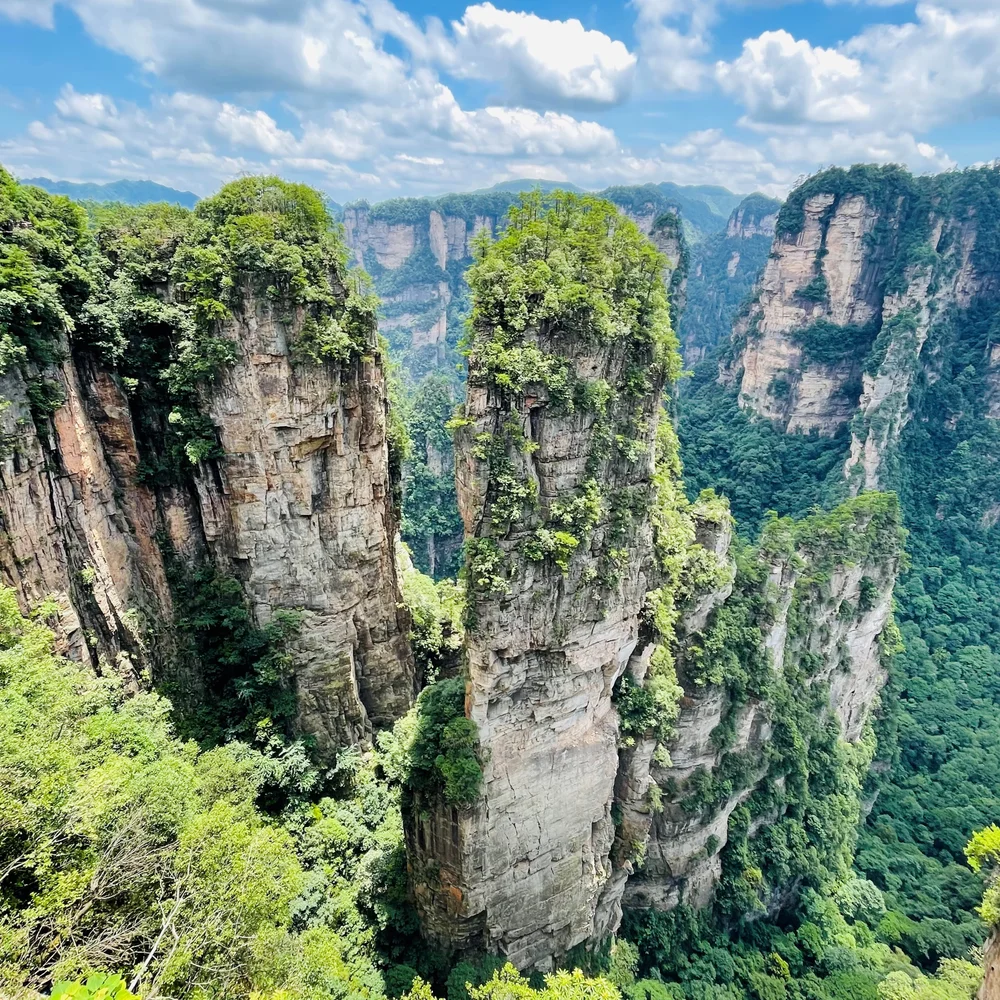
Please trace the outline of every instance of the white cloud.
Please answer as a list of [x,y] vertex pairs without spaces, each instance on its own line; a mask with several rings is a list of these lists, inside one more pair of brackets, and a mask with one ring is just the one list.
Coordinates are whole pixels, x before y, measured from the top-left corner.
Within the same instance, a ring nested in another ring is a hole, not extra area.
[[562,104],[614,105],[626,99],[631,89],[637,59],[622,43],[599,31],[586,29],[578,19],[548,20],[531,13],[503,10],[487,2],[469,6],[460,21],[453,22],[454,46],[448,57],[449,69],[458,76],[502,82],[514,100],[532,102],[546,100]]
[[648,83],[654,87],[671,91],[696,91],[702,88],[707,78],[709,68],[704,60],[711,48],[710,29],[717,16],[714,0],[632,0],[638,12],[635,31],[640,43],[641,71]]
[[731,63],[719,62],[716,67],[716,78],[724,91],[736,97],[756,122],[773,123],[804,121],[819,123],[863,121],[872,111],[864,98],[864,73],[860,62],[835,50],[812,46],[809,42],[796,39],[785,30],[767,32],[744,42],[741,55]]
[[98,94],[79,94],[70,84],[62,88],[60,96],[55,103],[56,108],[61,116],[68,120],[76,120],[95,127],[109,124],[119,115],[114,102],[109,96]]
[[54,24],[53,11],[55,0],[0,0],[0,15],[15,21],[25,21],[37,24],[43,27],[52,28]]
[[859,162],[900,163],[917,172],[936,172],[954,168],[957,164],[946,152],[928,143],[920,141],[908,132],[887,133],[882,131],[858,132],[849,129],[825,130],[820,133],[791,128],[784,134],[772,135],[766,142],[775,160],[801,164],[806,172],[832,165]]
[[875,25],[834,49],[817,47],[782,30],[769,32],[745,41],[739,58],[717,64],[716,77],[722,88],[747,110],[749,124],[757,126],[792,123],[827,124],[852,124],[873,132],[922,131],[940,124],[993,116],[1000,113],[1000,9],[981,0],[964,1],[968,9],[956,9],[964,0],[959,0],[949,8],[926,3],[917,4],[914,20],[898,25]]
[[[230,0],[60,0],[77,14],[90,36],[104,46],[134,59],[144,70],[186,90],[209,94],[285,91],[341,96],[366,96],[391,93],[406,77],[403,61],[383,49],[362,4],[349,0],[257,0],[235,3]],[[0,0],[0,13],[26,18],[32,0]],[[38,22],[51,24],[51,5],[40,4]]]
[[49,118],[33,122],[21,137],[0,143],[0,159],[22,177],[39,173],[79,179],[148,178],[205,193],[242,172],[280,172],[335,189],[339,197],[389,193],[401,183],[440,190],[443,178],[451,176],[454,188],[469,188],[507,171],[509,163],[528,160],[581,162],[613,160],[619,152],[617,138],[606,127],[559,112],[497,107],[464,110],[449,89],[424,70],[409,80],[392,105],[361,104],[349,110],[300,116],[283,126],[265,111],[183,92],[154,97],[147,108],[109,99],[108,95],[79,93],[67,85],[62,91]]
[[882,94],[882,120],[890,120],[891,116],[911,128],[926,128],[937,124],[993,116],[1000,113],[1000,9],[994,4],[968,4],[966,10],[949,9],[934,4],[920,3],[916,9],[916,20],[900,25],[874,26],[845,44],[844,51],[865,62],[870,76]]

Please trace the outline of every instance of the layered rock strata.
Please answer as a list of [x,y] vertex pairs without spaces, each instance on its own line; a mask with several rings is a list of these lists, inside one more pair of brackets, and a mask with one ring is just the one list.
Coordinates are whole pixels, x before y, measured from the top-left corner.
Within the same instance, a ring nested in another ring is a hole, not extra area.
[[[648,327],[629,330],[614,290],[606,293],[616,332],[608,339],[588,335],[586,309],[576,322],[568,318],[542,319],[541,300],[529,301],[527,328],[500,330],[480,312],[470,370],[468,395],[457,445],[459,501],[472,554],[468,570],[471,593],[466,714],[478,726],[484,774],[481,796],[472,808],[461,809],[439,802],[417,801],[409,813],[408,847],[415,895],[428,936],[451,947],[482,947],[503,952],[519,968],[548,968],[577,944],[596,943],[596,913],[611,875],[615,827],[611,813],[618,762],[618,721],[611,693],[630,663],[650,656],[639,625],[651,581],[653,445],[665,372]],[[515,386],[503,370],[523,358],[533,359]]]
[[[6,345],[21,361],[8,365],[0,386],[6,404],[0,413],[2,435],[0,571],[28,608],[50,597],[58,608],[59,632],[68,653],[100,670],[117,670],[133,684],[165,683],[179,708],[197,708],[204,699],[205,678],[176,594],[209,568],[241,586],[255,626],[265,630],[279,613],[293,613],[298,624],[281,639],[282,668],[296,693],[298,731],[315,736],[321,751],[366,738],[407,711],[415,693],[415,677],[393,557],[397,517],[387,431],[388,399],[373,310],[351,327],[357,343],[328,357],[315,348],[316,331],[338,320],[349,294],[335,248],[325,252],[329,270],[317,277],[319,307],[277,290],[280,278],[248,266],[234,271],[227,309],[213,302],[218,320],[194,323],[190,286],[179,283],[176,257],[196,232],[205,242],[218,237],[180,209],[170,217],[171,233],[164,237],[156,212],[134,211],[99,233],[102,268],[88,275],[91,300],[84,308],[68,297],[61,325],[41,328],[51,343],[27,342],[48,364],[29,360],[25,347]],[[114,335],[133,338],[123,358],[91,343],[98,320]],[[18,225],[0,236],[16,242],[41,222],[30,211]],[[326,248],[321,219],[310,239]],[[141,260],[131,248],[148,239],[151,246]],[[34,211],[67,211],[58,202]]]
[[[706,616],[693,609],[683,616],[679,629],[678,678],[684,690],[668,765],[653,763],[651,777],[661,790],[662,810],[646,813],[649,834],[642,865],[626,887],[626,907],[670,909],[682,902],[698,909],[711,903],[719,880],[734,810],[760,796],[764,787],[782,788],[789,765],[769,748],[782,714],[780,692],[786,690],[803,703],[815,702],[815,718],[835,720],[840,739],[854,745],[861,739],[886,678],[885,636],[891,620],[892,590],[899,568],[901,545],[894,499],[873,493],[836,511],[831,517],[842,517],[856,540],[852,543],[817,524],[786,525],[782,551],[769,552],[768,542],[761,548],[759,581],[732,596],[708,595],[717,605]],[[756,653],[766,673],[756,693],[704,675],[704,650],[718,643],[723,617],[751,596],[759,633]],[[758,810],[748,832],[751,840],[762,824],[774,825],[788,808],[779,793],[763,812]],[[697,790],[721,778],[730,784],[705,802]]]
[[851,423],[851,451],[844,470],[854,490],[877,489],[886,482],[885,465],[911,415],[907,397],[924,367],[933,372],[935,361],[924,357],[924,346],[935,329],[997,297],[996,276],[991,260],[997,220],[980,218],[970,206],[979,187],[997,183],[991,167],[954,176],[915,178],[893,168],[855,168],[818,175],[793,194],[778,220],[778,233],[755,300],[734,328],[735,361],[723,377],[739,384],[741,404],[787,430],[831,435]]

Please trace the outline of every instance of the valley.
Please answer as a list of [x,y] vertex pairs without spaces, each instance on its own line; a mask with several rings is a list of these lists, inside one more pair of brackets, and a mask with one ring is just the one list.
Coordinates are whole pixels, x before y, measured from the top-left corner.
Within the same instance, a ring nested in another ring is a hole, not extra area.
[[0,174],[0,393],[3,399],[0,769],[6,775],[0,847],[0,992],[48,997],[57,982],[120,974],[113,996],[338,1000],[600,997],[610,1000],[970,1000],[980,987],[1000,846],[997,818],[1000,445],[1000,172],[994,167],[915,177],[896,167],[857,167],[810,176],[783,201],[666,184],[583,193],[501,190],[343,206],[340,228],[316,191],[273,178],[243,177],[190,209],[165,204],[80,206]]

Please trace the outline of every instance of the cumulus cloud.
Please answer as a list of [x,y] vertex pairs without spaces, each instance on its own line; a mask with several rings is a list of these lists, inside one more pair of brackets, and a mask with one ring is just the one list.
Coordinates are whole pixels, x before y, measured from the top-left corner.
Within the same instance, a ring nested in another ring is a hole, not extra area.
[[[320,93],[325,95],[354,96],[390,93],[406,76],[403,61],[383,49],[364,6],[351,0],[256,0],[252,3],[234,3],[230,0],[62,0],[81,20],[89,35],[102,45],[132,58],[146,71],[186,90],[210,94],[275,91]],[[0,0],[0,13],[25,18],[31,0]],[[51,5],[41,4],[36,22],[51,24]]]
[[113,100],[105,94],[83,93],[64,86],[48,119],[33,122],[21,137],[0,143],[0,159],[22,175],[45,173],[94,178],[143,177],[204,192],[243,172],[281,172],[337,189],[342,197],[391,192],[401,180],[439,187],[441,167],[453,172],[455,187],[468,188],[472,177],[484,180],[506,171],[508,164],[528,160],[582,162],[614,158],[619,148],[615,133],[603,126],[561,112],[499,107],[464,110],[449,89],[427,73],[417,73],[390,106],[365,105],[318,114],[281,124],[265,111],[184,92],[153,97],[148,108]]
[[636,35],[640,39],[641,69],[648,84],[654,87],[670,91],[696,91],[702,88],[709,74],[709,66],[704,60],[711,47],[710,28],[718,16],[713,0],[633,0],[637,10]]
[[739,58],[716,64],[716,77],[721,87],[746,109],[748,124],[761,126],[793,123],[862,125],[875,132],[921,131],[943,123],[992,116],[1000,112],[1000,11],[993,5],[978,7],[978,0],[963,11],[925,3],[917,4],[915,20],[898,25],[875,25],[834,49],[817,47],[782,30],[766,32],[745,42]]
[[469,6],[460,21],[452,22],[454,44],[447,57],[448,68],[458,76],[502,81],[511,97],[522,102],[549,101],[564,104],[614,105],[626,99],[631,89],[637,59],[623,43],[595,30],[587,30],[578,19],[548,20],[531,13],[500,9],[487,2]]
[[871,109],[864,97],[864,74],[860,61],[835,50],[812,46],[809,42],[796,39],[785,30],[767,32],[744,42],[741,55],[731,63],[719,62],[716,68],[716,77],[723,90],[739,99],[754,121],[772,123],[807,121],[820,123],[862,121],[869,116]]

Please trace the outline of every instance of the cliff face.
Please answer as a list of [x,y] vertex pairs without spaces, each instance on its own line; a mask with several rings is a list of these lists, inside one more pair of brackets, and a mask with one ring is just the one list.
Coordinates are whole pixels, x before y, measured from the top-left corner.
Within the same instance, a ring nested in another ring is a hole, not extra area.
[[987,941],[984,952],[985,976],[977,996],[979,1000],[996,1000],[1000,995],[1000,937],[994,932]]
[[760,195],[751,195],[742,201],[730,216],[725,231],[709,235],[691,249],[690,277],[687,283],[685,308],[679,310],[679,330],[685,363],[693,367],[730,335],[737,312],[760,277],[770,252],[780,202]]
[[906,401],[917,377],[925,369],[932,379],[936,358],[924,355],[928,338],[954,317],[972,312],[997,297],[996,275],[990,263],[997,222],[975,210],[976,190],[990,183],[990,171],[932,178],[913,178],[893,169],[857,168],[818,175],[794,193],[781,213],[774,248],[753,303],[734,328],[735,360],[725,377],[740,382],[741,404],[790,431],[812,431],[829,436],[850,421],[852,434],[851,453],[844,469],[854,489],[875,489],[885,481],[884,466],[911,414]]
[[[478,945],[504,952],[519,968],[546,967],[580,942],[596,943],[598,912],[611,875],[614,828],[611,811],[618,760],[618,724],[611,693],[629,663],[651,655],[640,633],[652,549],[653,445],[665,368],[665,302],[654,286],[661,263],[647,246],[650,271],[633,277],[650,288],[649,313],[633,318],[605,275],[593,274],[595,306],[548,317],[542,299],[526,298],[527,325],[519,332],[521,308],[513,289],[495,286],[488,260],[472,280],[479,292],[464,425],[457,440],[459,500],[471,549],[466,715],[478,726],[484,774],[481,798],[468,810],[422,801],[411,810],[408,844],[416,897],[427,934],[452,946]],[[613,255],[614,213],[586,216],[572,203],[564,217],[518,218],[491,253],[519,269],[543,257],[546,231],[579,266],[601,266],[572,256],[574,231],[591,225]],[[610,310],[607,332],[597,334],[600,301]],[[639,232],[631,226],[623,241],[641,248]],[[569,276],[552,279],[561,295]]]
[[242,580],[256,621],[265,626],[279,610],[302,609],[302,624],[286,642],[297,691],[299,729],[315,735],[324,749],[369,737],[373,726],[385,726],[404,714],[414,698],[415,681],[394,561],[395,517],[389,471],[386,383],[372,323],[366,351],[341,364],[296,363],[292,356],[306,315],[248,294],[236,315],[221,325],[220,336],[235,346],[235,358],[206,397],[206,411],[218,435],[221,454],[200,467],[194,478],[198,500],[197,521],[170,535],[175,550],[189,552],[199,544],[191,529],[202,534],[214,564]]
[[[777,522],[768,528],[751,570],[741,569],[732,596],[708,595],[718,604],[707,615],[697,607],[682,618],[679,631],[678,677],[684,690],[668,765],[653,763],[652,779],[661,789],[662,810],[651,814],[644,864],[626,886],[627,907],[669,909],[682,902],[697,908],[711,903],[726,860],[729,837],[751,842],[765,826],[771,835],[789,810],[820,808],[821,796],[808,786],[817,775],[806,776],[805,788],[793,793],[786,785],[801,765],[781,751],[790,730],[806,741],[820,740],[827,719],[836,725],[836,738],[847,746],[861,741],[886,675],[884,650],[900,550],[897,510],[892,499],[874,494],[825,515],[801,522]],[[792,880],[787,872],[756,888],[764,902],[781,898]],[[851,802],[857,821],[861,802]],[[740,806],[747,815],[733,819]]]
[[[484,781],[475,799],[457,804],[420,789],[407,810],[407,846],[414,894],[428,937],[450,948],[499,950],[522,968],[549,968],[575,946],[597,947],[617,930],[623,910],[710,904],[722,874],[755,849],[758,829],[800,824],[826,807],[830,779],[858,818],[860,781],[873,749],[865,727],[886,674],[882,654],[901,546],[894,499],[876,493],[804,522],[775,521],[751,557],[735,545],[727,507],[711,494],[692,506],[684,497],[671,427],[657,428],[661,383],[637,377],[651,363],[641,337],[594,336],[587,311],[560,315],[558,277],[544,300],[522,299],[512,274],[556,243],[553,221],[521,218],[472,272],[475,334],[467,401],[457,441],[459,498],[469,545],[470,620],[465,715],[477,728]],[[760,880],[748,889],[766,909],[794,890],[795,874],[763,866]],[[816,847],[835,869],[854,830],[845,825]],[[828,756],[839,760],[837,776],[830,775]]]
[[[298,731],[315,735],[322,750],[364,738],[408,709],[416,686],[392,555],[396,526],[387,432],[387,398],[372,309],[354,305],[337,253],[321,227],[273,241],[301,240],[299,253],[316,268],[286,284],[279,250],[271,273],[242,264],[224,276],[226,248],[211,227],[213,210],[275,232],[286,223],[263,207],[274,194],[265,188],[234,208],[237,187],[225,190],[197,220],[179,209],[111,210],[91,236],[77,229],[92,264],[85,306],[63,291],[66,312],[41,341],[16,325],[2,385],[4,447],[0,501],[4,524],[0,568],[28,606],[52,595],[59,607],[60,631],[69,652],[100,670],[117,669],[133,683],[165,682],[180,708],[193,709],[233,680],[208,675],[192,623],[199,579],[232,580],[262,636],[274,635],[271,664],[282,664],[274,682],[295,692]],[[6,238],[16,245],[52,214],[74,211],[68,202],[47,201],[13,184],[3,191],[19,222]],[[219,275],[196,286],[183,268],[192,257],[220,267]],[[291,288],[309,277],[316,293],[306,305]],[[218,647],[235,633],[222,623],[209,645]],[[232,288],[223,304],[216,289]]]
[[151,491],[134,482],[139,460],[129,407],[119,383],[106,371],[85,362],[76,365],[70,356],[68,339],[63,335],[60,346],[67,359],[46,370],[47,386],[62,402],[48,418],[35,420],[28,394],[41,376],[35,368],[7,370],[0,381],[0,394],[7,403],[0,414],[4,446],[0,475],[3,530],[0,559],[5,584],[15,587],[26,609],[51,598],[58,606],[58,631],[67,654],[96,668],[101,654],[116,663],[131,684],[138,684],[140,671],[169,654],[170,640],[156,624],[171,616],[172,603],[161,553],[154,541],[157,525],[156,501]]

